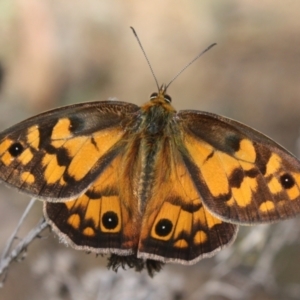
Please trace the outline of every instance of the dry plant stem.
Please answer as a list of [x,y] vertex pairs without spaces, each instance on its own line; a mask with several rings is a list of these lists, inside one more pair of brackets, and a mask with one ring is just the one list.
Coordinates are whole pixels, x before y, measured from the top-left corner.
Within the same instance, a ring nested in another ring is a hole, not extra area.
[[29,203],[20,219],[19,224],[18,222],[17,226],[9,239],[5,247],[1,256],[1,262],[7,255],[11,248],[13,243],[17,236],[17,234],[23,223],[28,214],[35,202],[35,201],[34,197]]
[[[273,268],[276,257],[283,248],[286,245],[290,243],[291,233],[295,227],[295,222],[282,222],[275,227],[265,227],[265,234],[271,237],[265,241],[265,245],[263,248],[254,242],[252,249],[248,248],[244,248],[245,252],[239,253],[232,251],[230,257],[218,265],[210,274],[210,276],[206,284],[201,287],[201,292],[204,298],[214,297],[218,297],[222,296],[226,298],[234,300],[243,299],[253,299],[253,293],[254,295],[261,286],[268,291],[268,294],[274,295],[278,294],[278,286],[274,277],[274,273]],[[246,276],[235,269],[239,266],[243,265],[243,261],[247,255],[247,252],[251,251],[257,246],[261,248],[259,256],[254,264],[251,272]],[[226,276],[231,275],[231,279],[235,277],[235,284],[226,282]],[[195,297],[199,295],[199,291],[195,291]],[[244,240],[248,238],[247,235]],[[253,232],[249,232],[249,235]]]
[[17,235],[19,230],[32,207],[36,200],[32,199],[28,205],[21,218],[17,226],[8,241],[5,247],[1,256],[0,265],[0,276],[2,276],[8,268],[12,261],[18,258],[19,256],[27,247],[47,226],[47,224],[43,218],[39,221],[37,225],[22,239],[20,241],[16,246],[16,247],[12,249],[13,242],[17,239]]

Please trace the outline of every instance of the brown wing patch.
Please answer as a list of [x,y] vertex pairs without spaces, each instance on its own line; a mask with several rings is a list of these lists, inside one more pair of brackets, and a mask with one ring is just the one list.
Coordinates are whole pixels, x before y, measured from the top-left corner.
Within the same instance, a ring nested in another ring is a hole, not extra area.
[[179,152],[173,148],[172,143],[165,142],[164,149],[159,152],[154,175],[155,181],[148,199],[142,225],[138,253],[139,258],[159,260],[165,262],[176,262],[184,264],[192,264],[204,257],[212,256],[214,253],[233,241],[236,235],[237,227],[232,224],[226,223],[210,214],[203,205],[202,199],[195,186]]

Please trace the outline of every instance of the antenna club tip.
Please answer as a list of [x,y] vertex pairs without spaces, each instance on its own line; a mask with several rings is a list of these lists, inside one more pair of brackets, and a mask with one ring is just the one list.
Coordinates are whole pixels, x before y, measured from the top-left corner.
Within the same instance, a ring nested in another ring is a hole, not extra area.
[[208,47],[206,50],[203,51],[205,52],[209,50],[215,46],[217,45],[216,41],[215,43],[213,43],[209,46]]
[[137,35],[135,30],[134,27],[130,26],[130,28],[133,32],[135,36]]

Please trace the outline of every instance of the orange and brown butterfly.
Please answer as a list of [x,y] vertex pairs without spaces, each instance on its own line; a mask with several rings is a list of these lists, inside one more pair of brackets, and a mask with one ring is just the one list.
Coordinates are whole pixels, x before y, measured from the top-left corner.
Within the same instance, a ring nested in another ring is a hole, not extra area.
[[0,133],[0,179],[9,185],[33,197],[44,200],[44,213],[46,220],[61,239],[76,249],[112,255],[110,264],[114,268],[123,263],[138,268],[159,269],[161,263],[172,262],[191,265],[203,258],[211,256],[234,241],[239,225],[250,225],[287,219],[300,213],[300,162],[285,149],[266,136],[236,121],[207,112],[187,110],[177,112],[171,104],[171,99],[166,92],[167,86],[162,85],[158,92],[152,94],[149,101],[141,107],[128,103],[113,101],[83,103],[51,110],[24,121]]

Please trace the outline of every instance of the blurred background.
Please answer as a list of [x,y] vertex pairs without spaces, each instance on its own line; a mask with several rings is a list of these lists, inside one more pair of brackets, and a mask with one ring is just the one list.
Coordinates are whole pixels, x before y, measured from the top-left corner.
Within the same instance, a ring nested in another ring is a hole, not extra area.
[[[48,109],[68,104],[96,100],[105,100],[111,97],[141,105],[148,100],[150,94],[156,90],[156,86],[142,53],[129,27],[135,28],[147,53],[159,82],[168,83],[178,71],[201,51],[214,42],[219,43],[185,71],[171,86],[168,91],[176,108],[202,110],[224,115],[242,122],[263,132],[300,157],[300,1],[213,0],[159,1],[116,1],[2,0],[0,4],[0,130],[4,129],[17,122]],[[151,280],[145,272],[121,271],[115,273],[106,269],[106,259],[67,248],[47,229],[43,234],[44,238],[35,240],[28,248],[25,259],[10,266],[4,286],[0,291],[0,299],[121,299],[300,299],[300,218],[275,224],[241,228],[236,242],[213,258],[200,261],[195,266],[168,265]],[[29,201],[27,197],[0,185],[0,252],[3,249]],[[19,238],[34,226],[42,214],[42,205],[38,202],[24,223]]]

